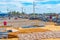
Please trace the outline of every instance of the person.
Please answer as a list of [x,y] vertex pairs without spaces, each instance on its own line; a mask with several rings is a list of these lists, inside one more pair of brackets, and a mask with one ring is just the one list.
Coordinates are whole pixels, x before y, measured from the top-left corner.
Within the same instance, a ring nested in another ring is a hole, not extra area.
[[50,21],[52,21],[52,16],[50,14]]
[[10,21],[10,16],[9,19]]
[[14,19],[17,20],[17,18]]
[[50,19],[52,19],[52,16],[50,16]]
[[5,21],[3,23],[5,27],[7,25],[7,21]]

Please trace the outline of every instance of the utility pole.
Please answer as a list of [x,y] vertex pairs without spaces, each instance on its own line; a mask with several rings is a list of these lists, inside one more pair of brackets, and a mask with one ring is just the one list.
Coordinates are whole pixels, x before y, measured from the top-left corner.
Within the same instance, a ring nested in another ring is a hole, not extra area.
[[33,15],[35,19],[35,2],[34,0],[33,3],[33,13],[34,15]]
[[23,7],[21,7],[21,16],[24,17],[23,13],[24,11]]
[[7,14],[9,12],[9,8],[7,6]]
[[7,11],[8,13],[8,8]]
[[23,7],[20,8],[22,9],[21,12],[23,13],[24,12]]

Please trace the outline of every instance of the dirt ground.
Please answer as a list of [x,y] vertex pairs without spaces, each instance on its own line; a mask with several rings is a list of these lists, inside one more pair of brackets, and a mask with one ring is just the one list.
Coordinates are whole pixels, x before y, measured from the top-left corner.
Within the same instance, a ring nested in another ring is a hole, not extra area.
[[[39,20],[33,20],[23,19],[13,20],[15,19],[11,20],[13,19],[9,20],[6,20],[8,24],[7,25],[12,27],[13,28],[24,29],[20,27],[23,27],[21,26],[33,25],[40,25],[42,22]],[[42,27],[38,27],[40,28],[47,29],[53,31],[60,31],[60,26],[55,26],[55,23],[51,22],[46,22],[42,23],[46,26]],[[53,38],[49,39],[41,39],[44,40],[60,40],[60,38],[52,39]],[[18,38],[13,38],[11,39],[7,39],[10,40],[18,40]],[[4,20],[0,22],[0,26],[4,24],[3,23]],[[4,40],[3,38],[2,40]],[[32,29],[33,29],[33,28],[32,27]]]

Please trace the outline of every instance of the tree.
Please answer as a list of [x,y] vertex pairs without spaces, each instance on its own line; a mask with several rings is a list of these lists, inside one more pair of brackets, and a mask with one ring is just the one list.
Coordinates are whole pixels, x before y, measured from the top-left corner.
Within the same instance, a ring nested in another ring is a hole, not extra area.
[[8,12],[9,15],[16,16],[20,16],[20,12],[16,11],[18,12],[14,11]]

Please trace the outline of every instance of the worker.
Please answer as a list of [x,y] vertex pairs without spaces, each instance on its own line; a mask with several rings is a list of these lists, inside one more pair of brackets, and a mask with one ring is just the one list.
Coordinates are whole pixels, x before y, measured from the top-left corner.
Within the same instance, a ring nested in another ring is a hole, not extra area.
[[10,21],[10,16],[9,19]]
[[17,20],[17,18],[14,19]]
[[5,27],[7,25],[7,21],[5,21],[3,23]]
[[50,14],[50,21],[52,21],[52,16]]

